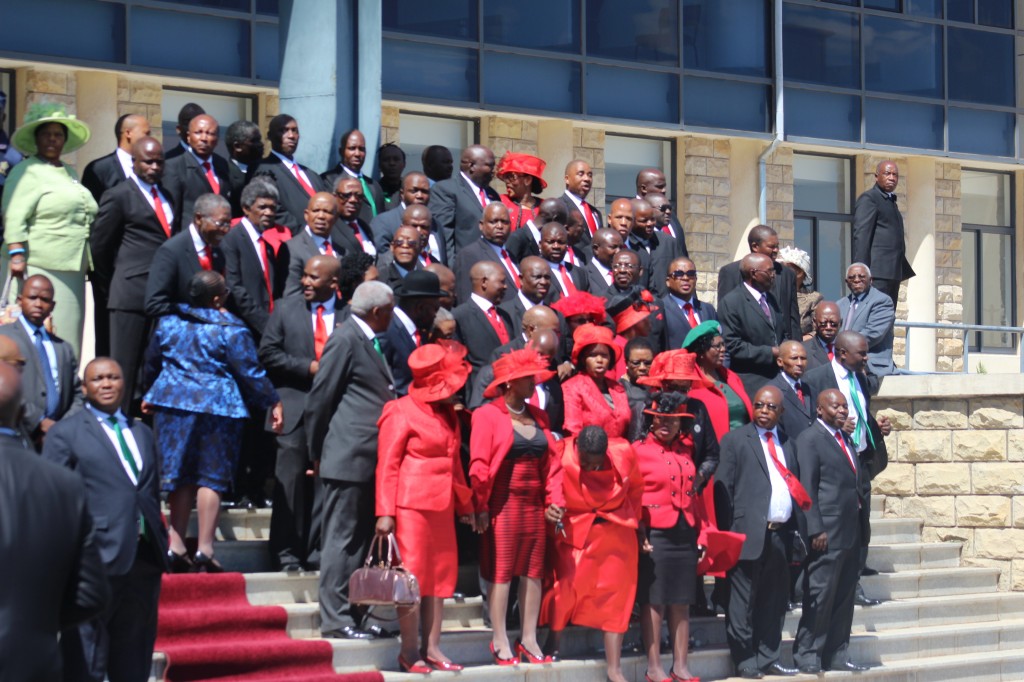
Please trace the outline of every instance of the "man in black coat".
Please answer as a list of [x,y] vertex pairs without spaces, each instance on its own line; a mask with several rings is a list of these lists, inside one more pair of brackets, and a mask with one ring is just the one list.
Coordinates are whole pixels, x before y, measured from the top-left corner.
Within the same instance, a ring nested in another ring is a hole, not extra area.
[[802,342],[807,352],[807,370],[815,369],[820,366],[829,364],[834,357],[834,343],[841,324],[841,314],[837,304],[830,301],[820,301],[815,309],[814,314],[815,337]]
[[189,102],[182,106],[177,115],[177,124],[175,128],[178,138],[172,141],[168,139],[167,143],[168,147],[165,153],[165,157],[168,161],[189,151],[188,132],[191,121],[196,117],[206,113],[203,107],[193,102]]
[[552,284],[552,277],[551,270],[546,261],[536,256],[529,256],[521,262],[520,282],[521,287],[514,296],[501,304],[501,308],[508,312],[514,329],[519,328],[525,313],[535,307],[543,304],[546,299]]
[[55,425],[47,435],[42,457],[77,472],[86,485],[88,505],[112,594],[110,605],[99,617],[62,631],[61,641],[66,679],[102,681],[106,673],[111,682],[147,679],[152,666],[152,655],[157,632],[157,610],[162,574],[167,568],[167,533],[160,511],[159,483],[160,475],[153,433],[142,421],[128,419],[120,410],[125,385],[117,362],[101,356],[86,365],[84,372],[85,407]]
[[346,254],[364,252],[376,259],[378,252],[373,240],[373,234],[369,224],[360,217],[360,212],[364,199],[364,191],[359,180],[342,174],[337,180],[333,190],[338,206],[338,219],[335,227],[337,236],[343,247]]
[[316,193],[330,189],[320,176],[307,167],[296,162],[294,158],[299,142],[300,136],[297,121],[289,114],[280,114],[271,119],[268,128],[268,135],[272,149],[267,157],[248,170],[248,179],[261,176],[269,176],[277,187],[280,197],[277,203],[276,224],[287,226],[294,235],[304,224],[304,212],[310,198]]
[[396,300],[393,317],[383,338],[384,356],[392,370],[395,381],[395,392],[400,396],[406,395],[413,377],[408,365],[408,358],[416,348],[427,342],[444,293],[440,287],[440,281],[437,275],[429,271],[419,270],[409,274],[394,291]]
[[647,201],[634,199],[632,203],[634,218],[631,231],[624,246],[640,254],[643,274],[639,285],[659,296],[667,294],[666,279],[672,262],[678,255],[674,240],[664,238],[664,233],[656,231],[653,213],[654,209]]
[[898,167],[894,162],[886,160],[878,164],[875,173],[875,184],[856,199],[852,235],[851,263],[862,262],[870,268],[873,276],[872,286],[884,292],[896,305],[901,282],[915,275],[906,257],[906,247],[903,218],[896,204],[895,192],[899,177]]
[[231,189],[232,217],[241,217],[242,213],[240,201],[241,193],[248,181],[247,174],[263,157],[264,146],[260,129],[254,122],[243,120],[233,122],[228,128],[223,138],[228,151],[229,184]]
[[468,348],[467,360],[474,370],[466,384],[472,386],[477,374],[490,360],[492,351],[511,340],[514,328],[507,312],[497,307],[504,297],[507,287],[505,270],[500,265],[491,261],[480,261],[470,268],[469,274],[473,289],[471,295],[452,311],[457,324],[456,339]]
[[527,221],[525,225],[512,232],[506,244],[506,248],[512,256],[514,262],[518,264],[524,257],[540,255],[541,228],[545,225],[553,222],[565,225],[567,218],[567,210],[564,203],[559,198],[547,198],[538,204],[536,217]]
[[568,240],[568,232],[564,226],[557,222],[549,222],[541,227],[540,257],[546,261],[552,273],[552,283],[545,302],[550,304],[579,291],[589,292],[589,279],[584,265],[567,262],[566,255],[569,247]]
[[673,205],[665,194],[651,192],[644,197],[654,209],[656,229],[675,242],[677,253],[683,256],[689,255],[684,233],[681,225],[673,213]]
[[[401,284],[408,275],[415,271],[421,271],[425,268],[420,256],[422,248],[422,240],[420,232],[416,227],[409,225],[402,225],[394,234],[386,250],[379,255],[377,260],[378,280],[383,281],[394,290]],[[406,210],[410,213],[427,212],[426,206],[413,206]]]
[[584,247],[590,244],[596,232],[604,226],[601,214],[597,207],[585,200],[593,187],[593,172],[591,166],[585,161],[577,159],[568,163],[565,170],[565,191],[560,198],[566,206],[567,212],[579,214],[582,219],[583,229],[580,242]]
[[447,246],[449,258],[455,257],[460,249],[476,242],[480,236],[479,226],[485,206],[492,202],[500,202],[499,194],[488,185],[493,178],[495,159],[493,152],[487,147],[473,144],[462,151],[460,159],[460,173],[445,180],[435,183],[431,189],[430,206],[432,214],[440,227]]
[[650,337],[658,350],[672,350],[682,348],[686,335],[696,326],[706,321],[718,319],[715,307],[711,304],[698,299],[696,289],[698,272],[694,263],[688,257],[678,257],[669,264],[665,284],[668,292],[660,298],[659,303],[663,313],[660,319],[653,319]]
[[199,197],[208,193],[218,194],[230,200],[230,175],[227,160],[214,153],[219,137],[219,125],[212,116],[201,114],[190,121],[188,131],[189,151],[168,159],[165,166],[164,184],[172,200],[175,218],[173,232],[180,231],[194,215],[194,204]]
[[339,179],[345,177],[357,180],[360,184],[363,196],[358,216],[363,223],[370,224],[374,218],[386,210],[384,193],[379,183],[369,176],[362,173],[366,157],[366,138],[360,130],[351,129],[342,133],[339,139],[338,154],[341,161],[334,167],[320,175],[329,190],[336,187]]
[[285,297],[301,294],[303,289],[302,280],[305,266],[309,259],[318,255],[328,255],[340,260],[346,252],[345,242],[337,225],[338,203],[332,194],[325,192],[320,192],[311,197],[304,212],[305,226],[288,241],[289,262],[284,292]]
[[104,193],[131,176],[133,169],[133,147],[136,142],[150,135],[150,124],[144,116],[137,114],[126,114],[119,117],[115,124],[115,137],[118,145],[113,152],[92,161],[86,166],[82,174],[81,184],[90,191],[97,203],[100,203]]
[[520,274],[517,266],[504,246],[508,238],[510,229],[510,220],[507,208],[499,202],[493,202],[484,210],[477,230],[481,235],[474,243],[462,245],[456,255],[453,269],[456,277],[456,300],[460,303],[467,301],[472,291],[471,270],[476,263],[486,261],[495,263],[505,271],[507,288],[503,297],[507,301],[515,297],[520,287]]
[[813,423],[816,416],[814,407],[816,396],[812,395],[811,390],[802,380],[807,361],[806,351],[800,342],[789,340],[780,345],[777,361],[779,372],[768,384],[777,387],[782,393],[785,410],[780,419],[780,426],[790,440],[794,440]]
[[588,279],[590,293],[608,299],[612,294],[614,276],[612,272],[612,263],[618,252],[624,248],[622,237],[616,230],[609,228],[603,228],[594,234],[591,244],[593,256],[584,269]]

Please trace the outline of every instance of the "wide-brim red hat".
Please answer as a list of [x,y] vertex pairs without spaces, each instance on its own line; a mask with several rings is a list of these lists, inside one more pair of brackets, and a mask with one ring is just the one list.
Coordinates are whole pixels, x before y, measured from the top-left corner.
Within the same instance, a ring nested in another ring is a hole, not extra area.
[[463,345],[454,341],[442,340],[435,343],[426,344],[414,350],[407,360],[413,377],[407,393],[422,402],[434,402],[447,399],[460,390],[465,383],[471,371],[471,366],[464,359],[468,351]]
[[583,350],[592,345],[602,344],[607,346],[611,355],[610,365],[616,364],[619,348],[614,342],[615,338],[613,332],[606,327],[590,323],[586,323],[576,328],[573,334],[574,345],[571,356],[572,365],[577,365],[579,357]]
[[638,378],[638,383],[648,386],[660,387],[664,381],[691,381],[698,387],[706,387],[712,384],[698,368],[696,354],[682,349],[676,349],[660,353],[655,357],[647,376]]
[[542,355],[535,349],[529,346],[523,349],[512,351],[502,356],[492,363],[494,379],[486,388],[483,394],[485,398],[495,398],[501,393],[500,389],[502,385],[519,378],[533,376],[536,383],[544,383],[557,373],[549,369],[549,359]]
[[505,174],[514,172],[527,174],[533,177],[533,182],[530,189],[535,195],[547,188],[547,184],[542,176],[547,164],[540,158],[527,154],[512,152],[507,152],[499,161],[495,175],[500,180]]
[[602,324],[606,320],[605,299],[584,291],[578,291],[553,302],[550,307],[560,313],[566,318],[582,315],[586,315],[591,323]]
[[651,312],[644,304],[634,304],[613,316],[613,320],[615,324],[617,333],[621,334],[650,316]]
[[739,559],[746,534],[710,529],[706,531],[707,545],[704,558],[698,564],[697,571],[699,575],[710,573],[725,572],[734,566]]

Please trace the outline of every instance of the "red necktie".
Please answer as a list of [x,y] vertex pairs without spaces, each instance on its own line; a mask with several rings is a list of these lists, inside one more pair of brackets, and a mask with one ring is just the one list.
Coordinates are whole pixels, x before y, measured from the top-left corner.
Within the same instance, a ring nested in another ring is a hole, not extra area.
[[211,247],[207,245],[203,249],[202,251],[198,252],[198,258],[201,269],[209,271],[213,269],[212,258],[212,252]]
[[334,255],[334,251],[330,239],[325,239],[324,244],[324,249],[325,255]]
[[151,195],[154,201],[154,207],[156,215],[168,239],[171,235],[171,228],[167,220],[162,201],[158,191],[154,185],[151,189]]
[[349,221],[350,226],[351,226],[360,245],[362,248],[364,245],[364,240],[357,222],[353,220],[354,221]]
[[511,259],[508,253],[505,249],[501,249],[500,254],[506,268],[511,275],[517,289],[521,288],[521,283],[518,271]]
[[576,260],[573,252],[572,247],[569,247],[566,252],[566,256],[568,259],[569,264],[576,265]]
[[419,329],[415,330],[413,335],[416,347],[420,347],[422,344],[422,340],[421,335]]
[[675,237],[674,233],[670,224],[665,224],[667,225],[663,226],[662,231],[666,234],[670,236]]
[[683,306],[687,316],[688,322],[691,328],[696,328],[698,325],[693,309],[693,306],[689,303],[687,303]]
[[328,337],[326,326],[324,319],[324,306],[318,305],[316,311],[316,318],[314,328],[314,348],[317,361],[321,359],[323,349]]
[[481,188],[479,191],[479,197],[482,207],[486,208],[488,201],[485,191]]
[[598,228],[595,218],[587,202],[583,201],[581,203],[581,208],[590,234],[592,237]]
[[578,291],[573,282],[571,277],[563,263],[559,265],[560,276],[567,295],[574,295]]
[[509,337],[508,332],[498,314],[496,309],[493,305],[486,313],[490,323],[501,343],[503,345],[509,342]]
[[421,253],[421,257],[425,266],[428,266],[432,264],[432,260],[429,251],[425,250]]
[[772,433],[769,431],[764,434],[768,447],[769,455],[778,471],[782,476],[793,499],[801,509],[805,511],[811,508],[812,504],[810,497],[798,479],[783,465],[778,456]]
[[262,235],[258,238],[257,249],[261,258],[266,289],[268,296],[268,312],[273,312],[274,304],[273,285],[272,285],[270,265],[267,252],[268,244]]
[[855,474],[857,471],[856,466],[848,449],[847,448],[841,431],[836,430],[834,435],[840,446],[843,452],[846,456],[851,467]]
[[828,344],[827,347],[827,351],[828,357],[830,362],[834,360],[834,349],[833,344]]
[[798,380],[794,385],[796,392],[801,404],[804,404],[804,397],[802,389],[802,385]]
[[313,188],[303,176],[298,164],[293,164],[292,167],[293,172],[298,182],[309,196],[315,195],[315,191]]
[[214,194],[219,193],[220,185],[219,181],[216,175],[213,171],[211,163],[205,160],[202,164],[205,171],[206,178]]

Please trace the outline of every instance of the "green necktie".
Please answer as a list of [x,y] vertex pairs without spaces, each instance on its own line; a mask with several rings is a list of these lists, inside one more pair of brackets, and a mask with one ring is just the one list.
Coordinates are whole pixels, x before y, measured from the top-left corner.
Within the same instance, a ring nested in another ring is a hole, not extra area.
[[858,394],[858,385],[852,372],[848,372],[847,377],[852,401],[858,417],[857,424],[853,437],[854,443],[859,446],[864,432],[866,430],[871,447],[874,448],[875,444],[871,431],[867,424],[866,415],[860,401]]
[[[108,420],[114,431],[123,458],[128,464],[130,469],[134,476],[137,484],[140,478],[138,467],[125,438],[123,432],[120,422],[115,416],[109,416]],[[140,535],[145,535],[146,531],[144,518],[140,513],[139,518],[139,523]]]
[[384,354],[381,346],[379,338],[375,336],[373,339],[373,345],[376,352],[384,359]]
[[359,178],[363,189],[364,197],[367,201],[371,209],[374,216],[378,216],[378,211],[376,205],[369,188],[363,176],[360,174]]

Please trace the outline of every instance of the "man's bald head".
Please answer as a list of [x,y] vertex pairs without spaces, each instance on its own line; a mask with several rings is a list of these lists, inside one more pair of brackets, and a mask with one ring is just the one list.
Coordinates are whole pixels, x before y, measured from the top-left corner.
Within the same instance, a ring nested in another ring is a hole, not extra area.
[[504,297],[507,286],[505,270],[500,264],[492,261],[479,261],[469,270],[473,293],[477,294],[494,305],[500,303]]
[[537,209],[538,217],[535,223],[542,225],[551,222],[556,222],[564,225],[567,220],[568,214],[566,206],[560,198],[550,198],[542,200]]
[[527,338],[532,338],[537,331],[542,330],[557,330],[559,327],[559,319],[557,313],[552,309],[545,305],[536,305],[524,313],[522,320],[522,331]]
[[7,428],[16,428],[20,419],[22,408],[21,373],[14,367],[4,362],[0,366],[0,426]]
[[665,175],[660,169],[652,168],[647,168],[638,172],[636,179],[636,190],[638,196],[643,197],[650,193],[665,193],[667,185]]
[[8,364],[19,368],[25,366],[26,360],[21,354],[18,346],[14,340],[8,336],[0,335],[0,363]]
[[548,358],[554,358],[557,353],[560,341],[559,337],[555,331],[551,329],[539,329],[531,338],[529,344],[534,349],[540,354]]

